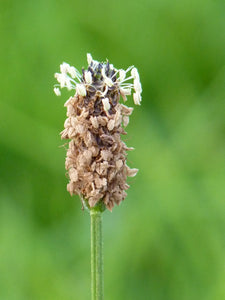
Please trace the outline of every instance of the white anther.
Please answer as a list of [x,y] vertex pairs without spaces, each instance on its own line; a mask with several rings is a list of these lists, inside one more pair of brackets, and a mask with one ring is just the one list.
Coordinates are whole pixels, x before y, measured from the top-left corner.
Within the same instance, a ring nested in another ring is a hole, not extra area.
[[112,87],[113,86],[113,82],[109,77],[105,77],[104,79],[104,83],[105,82],[107,86]]
[[131,88],[120,88],[121,93],[125,95],[131,95]]
[[72,84],[71,86],[70,78],[65,74],[67,73],[55,73],[55,77],[60,84],[60,86],[61,88],[66,87],[70,90],[71,88],[72,90]]
[[140,105],[141,99],[140,93],[136,93],[138,92],[134,93],[133,94],[133,98],[134,102],[136,105]]
[[89,65],[90,65],[93,60],[91,54],[89,53],[87,53],[87,61]]
[[121,81],[121,82],[125,79],[126,75],[126,71],[122,69],[120,70],[119,71],[119,81]]
[[140,93],[142,92],[142,89],[140,81],[138,79],[134,79],[134,88],[135,92]]
[[61,90],[60,92],[59,88],[54,88],[54,93],[58,96],[62,95],[61,94]]
[[133,68],[131,71],[131,74],[134,79],[138,79],[139,81],[139,74],[137,68]]
[[102,72],[101,72],[104,79],[105,84],[110,87],[114,86],[113,85],[113,80],[112,82],[111,78],[107,77],[105,73],[105,69],[103,66]]
[[78,74],[78,73],[75,67],[71,66],[68,70],[68,72],[71,76],[72,78],[76,78]]
[[67,73],[70,68],[70,65],[67,63],[63,62],[60,66],[60,69],[61,73]]
[[84,78],[85,76],[85,82],[86,80],[87,84],[92,84],[92,75],[90,71],[85,71]]
[[81,96],[86,96],[86,90],[84,85],[82,84],[77,84],[76,87],[77,94]]

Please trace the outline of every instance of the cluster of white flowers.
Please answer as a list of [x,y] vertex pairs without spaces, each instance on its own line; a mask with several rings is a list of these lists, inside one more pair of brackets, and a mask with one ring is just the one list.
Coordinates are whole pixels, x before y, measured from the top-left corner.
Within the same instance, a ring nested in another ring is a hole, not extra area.
[[81,82],[81,77],[82,77],[78,70],[74,67],[64,62],[60,65],[60,69],[61,73],[55,73],[55,77],[59,83],[59,84],[54,85],[54,91],[57,96],[60,96],[61,94],[59,87],[62,88],[66,87],[69,90],[75,89],[78,84],[79,86],[79,82]]
[[[60,65],[60,69],[61,73],[55,73],[55,77],[59,83],[54,86],[54,91],[57,96],[60,96],[61,94],[59,87],[62,88],[66,87],[69,90],[75,89],[77,94],[84,97],[86,96],[89,89],[92,88],[96,89],[93,79],[91,70],[100,70],[101,80],[101,85],[100,90],[98,86],[98,91],[101,97],[102,97],[102,101],[105,111],[109,111],[110,107],[109,99],[104,97],[110,89],[114,88],[118,89],[124,101],[128,100],[127,99],[126,95],[131,95],[131,90],[134,89],[133,97],[135,105],[140,105],[141,101],[141,97],[142,89],[139,75],[138,71],[134,66],[130,66],[127,70],[119,69],[117,70],[112,64],[106,63],[101,64],[97,61],[92,59],[92,55],[88,53],[87,56],[88,66],[89,64],[88,70],[84,71],[83,77],[75,67],[71,66],[65,62]],[[126,77],[130,70],[130,76]],[[133,83],[128,82],[129,80],[133,80]]]

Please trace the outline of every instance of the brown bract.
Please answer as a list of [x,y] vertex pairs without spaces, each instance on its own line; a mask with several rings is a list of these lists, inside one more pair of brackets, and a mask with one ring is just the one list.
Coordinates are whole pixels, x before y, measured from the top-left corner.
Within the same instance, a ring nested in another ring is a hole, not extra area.
[[65,129],[61,133],[62,139],[71,139],[67,153],[65,166],[69,176],[70,181],[67,186],[67,189],[71,195],[77,194],[88,200],[90,207],[95,206],[99,201],[103,201],[107,208],[111,211],[115,203],[118,205],[127,196],[126,190],[130,187],[126,182],[128,176],[135,176],[138,170],[129,168],[126,164],[126,151],[130,150],[122,140],[120,135],[126,133],[123,127],[128,124],[129,117],[133,109],[118,103],[120,93],[113,91],[113,98],[109,92],[107,96],[111,105],[111,109],[107,112],[104,111],[102,103],[95,94],[87,93],[86,97],[76,95],[68,100],[65,104],[67,108],[67,118],[64,125]]

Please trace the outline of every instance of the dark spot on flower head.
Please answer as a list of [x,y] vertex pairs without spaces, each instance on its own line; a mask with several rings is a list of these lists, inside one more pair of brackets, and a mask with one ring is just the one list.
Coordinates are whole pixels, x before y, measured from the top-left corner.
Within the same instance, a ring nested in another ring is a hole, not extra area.
[[100,137],[102,141],[103,145],[110,146],[114,143],[114,140],[112,136],[106,134],[102,134]]
[[93,86],[89,86],[87,89],[87,94],[89,98],[93,98],[95,95],[96,91],[94,87]]
[[119,96],[118,92],[112,92],[110,95],[111,102],[114,107],[118,102],[119,100]]
[[99,63],[96,68],[95,72],[95,76],[99,79],[100,79],[102,75],[101,71],[102,73],[102,67],[103,67],[101,63]]
[[96,138],[97,145],[102,148],[103,146],[103,144],[101,139],[98,134],[97,136],[96,134],[95,138]]
[[111,106],[108,112],[109,115],[111,115],[115,113],[115,109]]
[[100,70],[102,69],[104,64],[103,63],[99,63],[98,66]]
[[102,101],[99,97],[99,99],[95,101],[94,108],[94,115],[98,115],[101,113],[102,109],[101,106],[102,108]]
[[89,104],[90,100],[90,98],[88,97],[84,97],[83,102],[84,100],[84,105],[88,106],[87,105]]
[[95,83],[99,80],[98,79],[94,74],[93,76],[93,83]]
[[113,69],[111,73],[111,78],[114,83],[116,80],[116,76],[114,76],[115,74],[115,70]]
[[93,75],[94,74],[93,70],[91,66],[88,66],[88,72],[89,70],[92,74]]

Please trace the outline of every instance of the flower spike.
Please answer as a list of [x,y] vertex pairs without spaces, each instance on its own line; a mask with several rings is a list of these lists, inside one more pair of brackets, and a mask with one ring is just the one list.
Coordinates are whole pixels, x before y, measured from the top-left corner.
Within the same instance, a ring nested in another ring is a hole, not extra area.
[[134,109],[119,103],[120,95],[125,102],[127,100],[127,96],[131,95],[133,89],[133,100],[136,105],[140,105],[142,90],[139,73],[133,65],[125,70],[116,68],[108,62],[100,62],[93,60],[92,56],[88,52],[87,56],[88,68],[80,73],[76,68],[64,62],[60,66],[60,73],[55,73],[55,77],[59,84],[54,85],[54,91],[57,96],[61,95],[60,89],[65,88],[69,90],[75,90],[75,95],[67,100],[64,106],[67,108],[67,118],[64,124],[64,129],[61,133],[61,139],[70,139],[65,165],[66,169],[68,173],[69,181],[67,188],[71,195],[76,194],[80,195],[81,199],[85,199],[85,205],[90,208],[100,204],[104,206],[111,211],[115,204],[119,205],[126,196],[126,190],[130,187],[127,183],[127,177],[133,177],[137,174],[138,170],[129,168],[126,163],[126,151],[134,149],[127,147],[125,143],[121,140],[121,134],[126,134],[125,128],[129,123],[129,117]]

